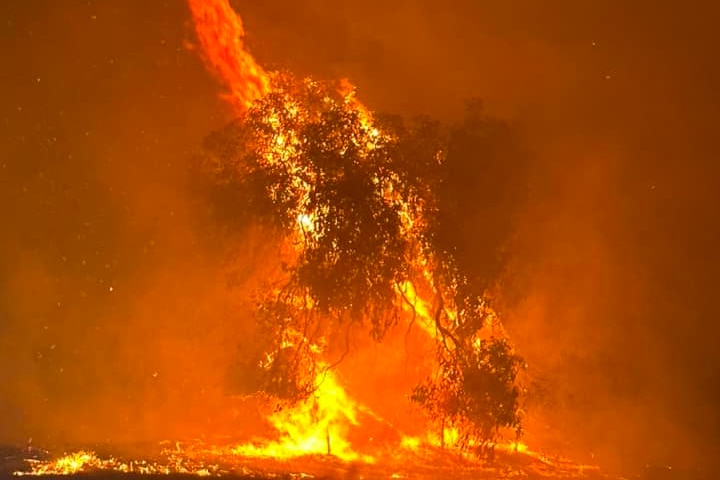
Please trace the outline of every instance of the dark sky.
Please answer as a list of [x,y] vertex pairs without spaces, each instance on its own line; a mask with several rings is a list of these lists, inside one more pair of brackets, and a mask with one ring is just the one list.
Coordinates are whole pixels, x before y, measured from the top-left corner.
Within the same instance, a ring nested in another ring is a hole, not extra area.
[[[287,0],[271,2],[233,1],[244,18],[251,48],[265,65],[328,78],[349,77],[372,109],[408,114],[424,113],[443,119],[456,119],[468,97],[481,97],[488,111],[510,121],[523,137],[532,160],[532,201],[521,213],[505,287],[512,298],[506,310],[508,324],[537,375],[555,387],[556,414],[541,420],[581,454],[592,452],[609,464],[695,461],[694,453],[708,457],[720,439],[720,365],[717,287],[720,276],[720,164],[716,114],[720,111],[720,71],[715,2],[531,0],[365,1]],[[9,0],[0,5],[0,52],[2,59],[0,105],[0,339],[0,437],[15,440],[41,432],[68,431],[68,422],[95,433],[106,429],[140,435],[127,425],[176,386],[174,369],[203,355],[219,366],[226,358],[212,347],[234,318],[233,301],[223,298],[216,259],[224,247],[210,248],[193,199],[187,195],[188,166],[203,137],[229,119],[217,87],[188,46],[193,40],[187,9],[181,0]],[[113,417],[111,429],[100,420],[123,394],[134,407]],[[214,383],[196,372],[190,382]],[[50,420],[58,410],[69,420]],[[161,389],[153,385],[171,376]]]

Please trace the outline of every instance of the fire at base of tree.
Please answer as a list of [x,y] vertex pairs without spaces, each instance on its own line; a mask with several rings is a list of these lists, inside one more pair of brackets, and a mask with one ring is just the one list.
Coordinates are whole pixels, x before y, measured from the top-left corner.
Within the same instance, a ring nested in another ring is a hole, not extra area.
[[[409,123],[397,117],[376,117],[354,98],[354,89],[344,82],[335,84],[277,74],[271,76],[271,91],[252,104],[236,121],[208,138],[200,166],[209,194],[233,199],[231,212],[221,210],[227,202],[218,202],[218,215],[269,226],[274,233],[280,268],[258,294],[255,315],[259,340],[250,363],[257,373],[249,390],[263,393],[277,400],[281,408],[306,399],[316,390],[318,376],[335,367],[349,351],[349,342],[340,352],[332,339],[343,338],[342,331],[356,324],[366,329],[374,340],[381,342],[391,328],[418,326],[434,341],[437,361],[433,373],[414,388],[410,399],[422,407],[439,435],[439,442],[478,452],[493,443],[507,430],[520,437],[522,414],[518,374],[525,364],[514,352],[504,330],[483,293],[503,264],[497,250],[509,229],[510,222],[488,222],[485,242],[490,244],[484,275],[470,275],[461,262],[469,249],[457,241],[462,215],[447,180],[459,174],[465,155],[482,155],[505,131],[502,124],[486,117],[474,103],[462,125],[451,127],[424,118]],[[502,168],[484,193],[497,202],[516,193],[503,191]],[[477,249],[485,246],[479,238]]]

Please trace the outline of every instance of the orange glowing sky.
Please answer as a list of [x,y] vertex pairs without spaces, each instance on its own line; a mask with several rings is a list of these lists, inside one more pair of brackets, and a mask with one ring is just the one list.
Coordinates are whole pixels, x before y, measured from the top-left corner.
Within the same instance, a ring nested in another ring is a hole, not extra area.
[[[709,458],[720,434],[718,330],[715,284],[720,272],[720,211],[715,117],[720,108],[720,72],[715,58],[717,6],[712,2],[679,3],[670,1],[542,2],[530,0],[508,3],[469,0],[400,2],[307,0],[266,2],[232,1],[244,22],[223,32],[254,52],[258,62],[214,65],[216,76],[207,74],[185,2],[28,0],[2,3],[0,123],[0,372],[4,388],[0,393],[1,441],[103,439],[105,427],[117,438],[154,438],[171,412],[194,418],[177,429],[196,432],[229,421],[196,414],[195,403],[216,401],[224,370],[243,332],[242,298],[227,297],[226,258],[233,257],[234,286],[251,284],[246,267],[265,250],[261,232],[247,239],[238,252],[193,194],[192,160],[206,135],[226,123],[234,114],[220,94],[243,104],[250,94],[224,89],[218,79],[282,67],[323,78],[351,78],[370,109],[406,114],[425,113],[444,119],[456,118],[466,97],[480,96],[488,110],[512,121],[532,159],[532,204],[518,215],[509,271],[503,280],[508,327],[541,380],[554,389],[552,431],[563,431],[561,448],[577,448],[613,465]],[[469,218],[465,245],[471,249],[482,230],[481,218]],[[198,358],[213,366],[210,378],[198,366]],[[249,83],[256,93],[266,88],[260,81]]]

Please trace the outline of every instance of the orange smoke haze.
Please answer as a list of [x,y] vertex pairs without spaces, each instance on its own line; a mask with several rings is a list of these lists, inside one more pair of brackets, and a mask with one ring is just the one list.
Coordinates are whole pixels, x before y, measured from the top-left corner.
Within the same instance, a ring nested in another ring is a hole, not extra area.
[[[697,464],[715,459],[720,431],[717,279],[720,275],[716,117],[720,107],[717,63],[712,61],[717,38],[713,12],[661,2],[602,2],[594,5],[562,0],[549,9],[543,2],[429,1],[406,2],[309,0],[264,2],[147,2],[65,2],[28,0],[0,3],[0,53],[5,62],[0,95],[0,351],[0,442],[85,446],[89,443],[147,441],[207,434],[242,434],[268,428],[236,393],[240,345],[251,333],[252,293],[274,256],[264,232],[218,224],[211,208],[195,193],[191,165],[205,135],[227,123],[227,101],[217,101],[219,79],[235,113],[268,89],[266,65],[329,78],[351,78],[370,109],[455,119],[466,97],[480,96],[488,110],[511,120],[531,155],[530,203],[524,210],[499,212],[516,220],[516,235],[508,245],[511,261],[499,287],[506,327],[529,364],[536,397],[529,406],[528,444],[635,471],[647,463]],[[383,421],[415,433],[403,394],[422,373],[414,360],[429,356],[421,342],[400,333],[377,346],[358,333],[351,341],[356,354],[344,362],[342,376],[360,404],[378,404]],[[484,234],[482,218],[468,219],[466,245],[476,245]],[[248,43],[257,60],[245,53]]]
[[[251,304],[246,287],[255,260],[262,260],[264,237],[249,234],[240,243],[220,233],[204,212],[206,208],[192,193],[191,162],[205,135],[227,121],[216,101],[217,87],[204,70],[197,55],[183,47],[195,35],[182,24],[189,18],[184,3],[169,8],[156,4],[61,5],[51,2],[26,6],[3,5],[4,16],[27,45],[14,53],[3,40],[3,54],[16,68],[11,68],[1,99],[11,133],[0,141],[2,164],[0,171],[0,214],[6,227],[0,247],[0,379],[0,442],[85,446],[94,442],[130,442],[240,431],[235,425],[254,422],[250,416],[237,414],[243,402],[228,399],[227,375],[247,323],[244,313]],[[126,36],[129,23],[137,27],[138,36]],[[229,287],[228,270],[233,274],[233,288]]]

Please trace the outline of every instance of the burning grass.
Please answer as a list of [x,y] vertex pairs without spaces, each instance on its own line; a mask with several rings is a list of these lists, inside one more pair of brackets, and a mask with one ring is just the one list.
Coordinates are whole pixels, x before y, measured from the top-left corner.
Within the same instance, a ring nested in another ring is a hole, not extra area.
[[373,462],[347,461],[332,455],[307,455],[291,458],[254,457],[238,454],[235,446],[219,447],[199,441],[174,444],[172,448],[164,448],[155,458],[144,460],[124,460],[118,457],[101,457],[91,452],[81,451],[46,461],[30,461],[26,470],[17,471],[15,475],[45,476],[90,475],[94,478],[116,476],[166,476],[171,475],[258,478],[331,478],[380,479],[403,478],[431,479],[446,478],[489,479],[520,478],[550,479],[569,478],[602,479],[616,478],[602,474],[596,467],[576,464],[560,458],[549,458],[522,448],[517,451],[513,445],[498,446],[496,462],[480,462],[459,452],[426,445],[413,448],[401,447],[378,452]]

